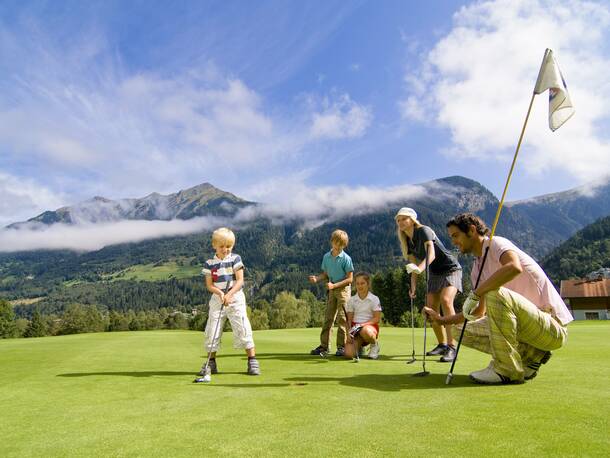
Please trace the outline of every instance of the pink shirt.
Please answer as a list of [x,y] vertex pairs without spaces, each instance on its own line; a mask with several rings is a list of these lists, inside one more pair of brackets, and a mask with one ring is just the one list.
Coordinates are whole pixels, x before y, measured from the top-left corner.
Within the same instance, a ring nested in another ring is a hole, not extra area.
[[[524,272],[502,286],[522,295],[536,305],[540,310],[551,313],[565,326],[574,319],[557,291],[540,266],[528,255],[506,238],[494,236],[483,270],[480,281],[482,283],[501,267],[500,258],[503,253],[509,251],[516,252]],[[475,257],[471,275],[472,284],[475,285],[482,260],[482,257]],[[490,238],[486,237],[483,244],[483,256]]]

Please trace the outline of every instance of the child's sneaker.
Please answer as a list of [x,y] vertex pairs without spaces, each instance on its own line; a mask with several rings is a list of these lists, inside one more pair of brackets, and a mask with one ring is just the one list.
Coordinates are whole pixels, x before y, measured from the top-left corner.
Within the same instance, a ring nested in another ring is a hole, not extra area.
[[[209,367],[211,375],[212,374],[217,374],[218,372],[216,361],[215,359],[210,359],[208,367]],[[199,372],[198,375],[202,376],[206,376],[205,369],[205,365],[204,365]]]
[[321,346],[319,346],[312,350],[310,352],[311,355],[323,355],[327,353],[328,351],[328,349],[327,349],[320,345]]
[[431,350],[426,353],[426,356],[435,356],[442,355],[446,352],[447,348],[447,344],[438,344],[435,348]]
[[338,347],[336,351],[335,356],[340,357],[344,356],[345,354],[345,352],[344,347],[340,347],[342,346]]
[[247,371],[248,375],[260,375],[260,368],[258,360],[255,358],[249,358],[248,360]]
[[375,360],[379,358],[380,346],[378,342],[373,343],[375,344],[371,344],[369,352],[368,357]]

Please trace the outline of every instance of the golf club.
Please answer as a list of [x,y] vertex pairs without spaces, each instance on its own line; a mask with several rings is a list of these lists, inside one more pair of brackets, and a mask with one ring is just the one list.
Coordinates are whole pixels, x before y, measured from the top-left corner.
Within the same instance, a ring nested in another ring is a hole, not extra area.
[[[201,377],[198,377],[193,380],[193,383],[207,383],[211,382],[211,370],[209,366],[210,361],[211,357],[212,351],[209,351],[207,357],[206,362],[202,371],[205,374]],[[212,341],[212,349],[217,337],[220,323],[222,320],[222,313],[224,309],[224,302],[222,302],[218,318],[213,335]],[[229,281],[224,289],[224,294],[228,293],[229,287]]]
[[[353,338],[354,344],[354,350],[355,354],[353,358],[354,363],[355,362],[359,362],[359,356],[358,351],[359,353],[359,348],[357,336],[357,332],[352,338]],[[342,304],[342,309],[345,316],[346,331],[349,332],[349,330],[347,330],[347,312],[345,307],[346,306]]]
[[[426,348],[427,326],[427,314],[424,314],[424,343],[422,365],[422,372],[414,374],[414,376],[423,377],[429,375],[430,373],[428,370],[427,372],[425,367],[426,357]],[[426,257],[425,261],[426,279],[426,294],[424,303],[427,304],[427,297],[429,286],[429,267],[428,246],[426,246]]]
[[413,301],[413,297],[410,297],[411,320],[412,340],[412,352],[411,359],[406,362],[406,364],[411,364],[415,362],[416,362],[415,351],[415,346],[414,325],[414,320]]

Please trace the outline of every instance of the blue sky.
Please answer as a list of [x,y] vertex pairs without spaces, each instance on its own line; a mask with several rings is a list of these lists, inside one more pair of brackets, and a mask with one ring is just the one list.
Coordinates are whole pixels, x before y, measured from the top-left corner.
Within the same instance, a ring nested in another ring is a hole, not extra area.
[[554,134],[548,130],[546,93],[536,99],[508,199],[521,199],[607,180],[610,175],[610,79],[610,6],[607,2],[498,0],[486,2],[328,1],[88,1],[3,1],[0,5],[0,225],[26,219],[44,211],[100,195],[110,198],[141,197],[155,191],[168,194],[206,181],[245,198],[294,208],[300,205],[318,205],[337,195],[355,207],[363,194],[393,193],[402,186],[458,174],[477,180],[500,196],[545,48],[554,49],[576,108],[576,115]]

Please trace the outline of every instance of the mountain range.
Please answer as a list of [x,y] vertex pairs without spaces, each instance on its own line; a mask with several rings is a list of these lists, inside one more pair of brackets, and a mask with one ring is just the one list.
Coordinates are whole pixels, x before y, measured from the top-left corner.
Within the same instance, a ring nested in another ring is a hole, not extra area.
[[[322,254],[327,251],[330,233],[337,227],[345,229],[351,237],[348,251],[354,260],[357,269],[375,272],[400,266],[402,262],[396,240],[394,217],[397,207],[406,206],[416,208],[420,221],[431,227],[449,248],[445,225],[446,221],[457,213],[468,211],[476,213],[491,226],[499,200],[482,185],[468,178],[453,176],[411,186],[404,192],[389,192],[385,201],[374,207],[356,206],[352,209],[322,208],[311,222],[305,215],[272,212],[263,204],[247,201],[206,183],[168,195],[152,194],[140,199],[113,200],[97,198],[72,206],[45,212],[25,222],[12,224],[9,229],[20,230],[30,226],[49,227],[56,221],[70,226],[127,220],[166,221],[212,216],[237,230],[236,250],[244,259],[248,268],[248,289],[258,297],[268,299],[281,290],[299,291],[307,287],[306,274],[318,271]],[[69,301],[90,301],[110,308],[118,298],[125,303],[141,300],[149,283],[126,280],[127,276],[148,269],[164,268],[168,272],[150,296],[171,295],[193,283],[185,277],[198,275],[198,267],[212,254],[209,229],[189,234],[107,246],[99,250],[87,252],[61,250],[0,253],[0,295],[13,299],[36,297],[53,304],[56,310]],[[610,183],[596,188],[594,193],[578,189],[507,204],[502,213],[496,234],[505,236],[540,260],[562,241],[595,219],[610,214]],[[470,260],[460,259],[466,266]]]

